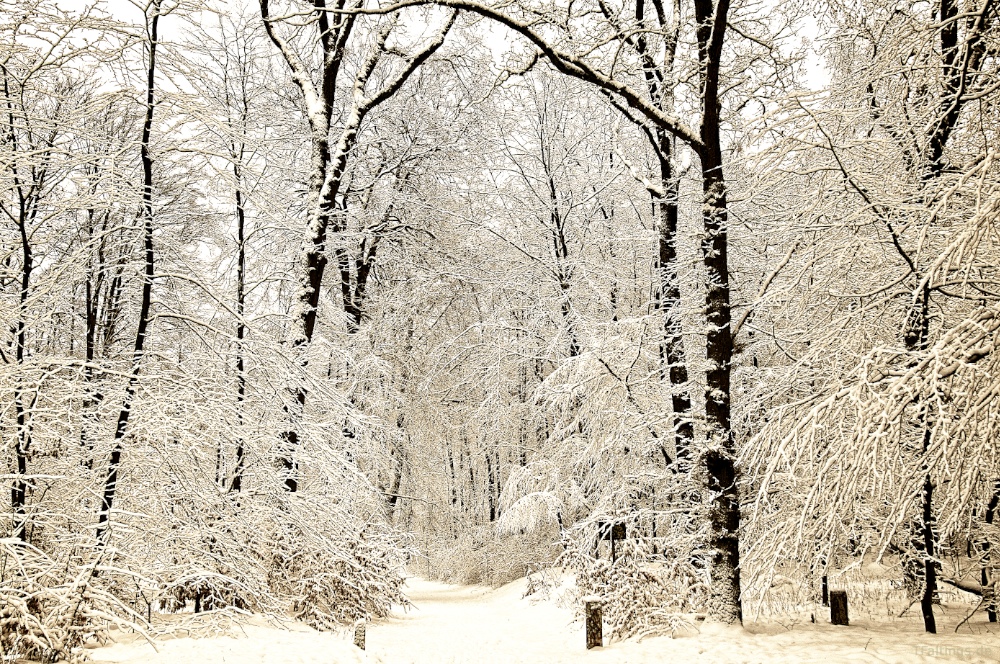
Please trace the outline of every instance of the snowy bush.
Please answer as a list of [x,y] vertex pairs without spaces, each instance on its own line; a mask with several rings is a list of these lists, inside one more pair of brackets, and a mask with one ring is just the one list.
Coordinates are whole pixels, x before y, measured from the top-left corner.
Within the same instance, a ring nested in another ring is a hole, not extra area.
[[694,613],[704,610],[708,584],[705,571],[694,565],[689,552],[669,550],[654,554],[650,539],[641,538],[620,540],[616,544],[616,560],[596,557],[594,547],[595,535],[594,528],[576,528],[564,540],[565,549],[557,563],[576,576],[574,604],[580,612],[583,607],[582,597],[599,597],[602,601],[604,621],[612,638],[642,637],[659,634],[671,634],[691,627]]
[[132,618],[136,616],[108,590],[106,577],[101,574],[109,569],[97,560],[86,562],[76,555],[55,560],[39,549],[14,538],[0,539],[0,661],[27,659],[47,662],[83,660],[81,646],[90,639],[105,640],[108,623],[136,627]]
[[340,538],[323,540],[310,533],[291,528],[283,532],[275,543],[271,584],[274,594],[291,599],[291,609],[295,618],[317,629],[330,629],[362,619],[366,620],[387,615],[393,604],[406,604],[407,600],[402,593],[404,553],[385,544],[386,533],[372,525],[347,533],[340,532]]

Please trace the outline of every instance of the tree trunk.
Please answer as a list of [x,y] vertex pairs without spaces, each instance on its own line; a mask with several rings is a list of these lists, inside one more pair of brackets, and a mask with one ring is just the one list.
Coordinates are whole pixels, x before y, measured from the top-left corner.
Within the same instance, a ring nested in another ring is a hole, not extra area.
[[[105,242],[104,235],[107,219],[105,214],[96,250],[91,246],[88,251],[89,257],[85,282],[85,360],[84,371],[85,393],[80,439],[83,456],[80,464],[88,470],[93,468],[93,451],[94,443],[91,437],[96,430],[97,420],[97,410],[104,397],[94,385],[97,336],[100,297],[104,276],[105,265],[103,248]],[[92,244],[97,230],[95,220],[96,210],[90,207],[87,211],[87,223],[88,241]],[[90,189],[92,195],[96,194],[97,185],[92,183]],[[96,175],[96,171],[87,175]]]
[[144,233],[144,256],[145,268],[137,330],[130,374],[115,430],[113,446],[108,465],[96,535],[99,546],[105,546],[110,522],[110,514],[116,493],[123,445],[137,387],[140,368],[150,317],[152,287],[154,275],[153,212],[152,201],[152,172],[153,162],[150,150],[150,138],[155,107],[154,100],[156,52],[158,41],[158,22],[160,14],[161,0],[151,0],[152,16],[148,17],[150,30],[149,53],[146,92],[146,110],[142,133],[140,151],[143,175],[142,214]]
[[672,162],[673,140],[667,132],[657,128],[655,134],[658,144],[658,154],[663,195],[658,202],[659,222],[657,267],[660,281],[660,292],[659,307],[663,322],[663,334],[662,353],[665,374],[669,381],[671,392],[676,461],[681,471],[689,469],[691,445],[694,437],[693,422],[690,415],[691,401],[688,391],[688,374],[684,350],[680,316],[680,281],[678,272],[676,243],[677,239],[679,198],[679,183],[673,172]]
[[709,447],[705,454],[706,488],[710,496],[708,507],[711,587],[709,612],[724,622],[742,621],[739,544],[740,511],[737,470],[735,464],[735,442],[731,425],[730,378],[733,352],[728,261],[728,212],[720,134],[719,78],[722,42],[728,16],[729,0],[718,0],[714,7],[711,0],[695,0],[699,57],[702,69],[702,114],[700,132],[702,145],[699,151],[703,188],[703,232],[702,250],[706,274],[706,349],[709,366],[706,372],[706,419]]
[[245,211],[241,186],[241,171],[239,161],[234,161],[233,168],[236,185],[235,196],[235,205],[237,221],[237,238],[238,252],[237,257],[236,312],[237,316],[236,329],[237,427],[238,431],[236,446],[235,463],[229,490],[237,493],[241,492],[245,460],[245,452],[243,436],[244,410],[246,389],[245,352],[244,348],[246,331],[245,320],[246,242],[245,231]]
[[[932,609],[936,596],[937,588],[936,577],[935,546],[933,526],[934,522],[932,508],[933,485],[929,473],[925,478],[923,489],[922,531],[924,550],[923,570],[924,574],[924,588],[921,600],[921,607],[926,633],[936,633],[936,624]],[[928,430],[926,437],[930,435]]]
[[496,499],[497,489],[497,473],[499,469],[495,467],[490,452],[487,450],[484,455],[487,471],[487,492],[488,514],[490,523],[494,522],[497,518],[497,503]]
[[[937,595],[937,564],[935,560],[935,544],[933,502],[933,493],[934,487],[930,474],[925,472],[921,493],[921,510],[916,529],[913,545],[921,559],[914,564],[913,581],[922,585],[920,603],[926,633],[936,633],[936,623],[932,608]],[[929,337],[929,289],[925,286],[908,314],[907,324],[904,333],[904,341],[907,350],[913,354],[927,349]],[[932,428],[926,410],[922,407],[917,419],[922,433],[922,438],[920,458],[925,460],[931,441]]]
[[[993,601],[989,602],[986,607],[989,622],[993,623],[997,623],[997,609],[996,596],[997,578],[991,578],[987,571],[987,566],[991,566],[993,556],[990,550],[990,544],[988,539],[984,540],[983,549],[985,556],[985,563],[981,571],[981,580],[984,588],[991,580],[994,588]],[[997,508],[1000,503],[1000,478],[994,481],[994,491],[988,504],[985,514],[985,522],[991,526],[994,522]]]
[[[14,515],[14,535],[24,542],[28,541],[26,518],[27,484],[25,478],[27,471],[27,462],[32,440],[30,426],[24,402],[23,375],[19,372],[15,383],[14,400],[17,428],[15,450],[17,475],[12,488],[12,511]],[[15,361],[20,371],[23,367],[25,357],[27,304],[33,267],[33,255],[27,227],[31,214],[29,202],[18,187],[19,195],[19,212],[18,225],[20,234],[22,254],[21,279],[19,298],[18,320],[16,326]]]

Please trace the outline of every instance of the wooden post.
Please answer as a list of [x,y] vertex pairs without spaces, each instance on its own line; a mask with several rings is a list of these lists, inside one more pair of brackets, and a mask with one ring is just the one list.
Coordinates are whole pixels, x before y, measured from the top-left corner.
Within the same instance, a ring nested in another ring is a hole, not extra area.
[[354,641],[354,645],[363,650],[365,650],[366,633],[366,625],[364,621],[360,620],[355,624]]
[[602,633],[603,625],[602,606],[599,598],[589,597],[585,600],[586,632],[586,648],[603,647],[603,637]]
[[821,584],[822,606],[829,606],[829,598],[828,577],[825,575],[823,575],[821,580]]
[[831,623],[835,625],[849,625],[847,595],[846,591],[830,591],[829,596],[831,615]]
[[986,607],[987,616],[989,623],[997,623],[997,597],[995,587],[991,582],[991,579],[996,579],[1000,578],[1000,569],[992,568],[992,574],[987,574],[986,567],[981,568],[981,585],[983,589],[983,601]]

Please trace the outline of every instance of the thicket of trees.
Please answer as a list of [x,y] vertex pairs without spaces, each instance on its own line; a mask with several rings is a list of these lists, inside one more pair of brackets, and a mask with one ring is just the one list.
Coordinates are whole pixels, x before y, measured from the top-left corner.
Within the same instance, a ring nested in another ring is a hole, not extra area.
[[[466,0],[229,2],[153,0],[113,12],[99,4],[66,11],[50,0],[0,0],[0,147],[1,439],[10,503],[0,516],[0,653],[68,659],[109,621],[142,621],[135,597],[169,611],[184,605],[287,611],[320,628],[385,613],[401,596],[402,571],[500,583],[556,561],[574,570],[582,593],[602,592],[619,635],[668,628],[692,610],[735,622],[777,573],[811,580],[864,555],[893,559],[932,632],[940,579],[986,596],[992,592],[1000,479],[997,340],[1000,333],[997,9],[992,0],[763,6],[723,0],[487,4]],[[598,523],[625,522],[629,536],[613,563],[599,540]],[[977,578],[954,578],[941,560],[960,553]]]

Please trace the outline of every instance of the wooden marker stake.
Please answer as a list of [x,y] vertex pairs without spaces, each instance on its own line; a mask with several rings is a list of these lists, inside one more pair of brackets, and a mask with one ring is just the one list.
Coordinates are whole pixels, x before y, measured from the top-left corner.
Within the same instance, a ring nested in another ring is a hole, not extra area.
[[603,626],[602,605],[599,599],[595,598],[586,598],[585,603],[586,629],[586,645],[587,649],[603,646],[603,637],[602,632]]
[[846,591],[831,591],[829,595],[831,614],[831,623],[835,625],[849,625],[847,595]]

